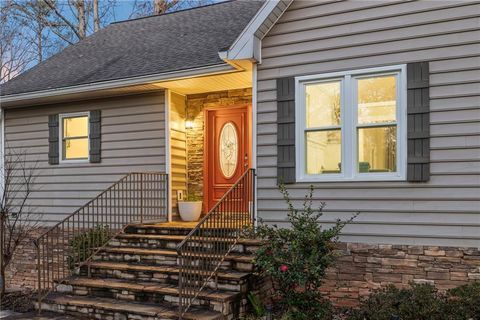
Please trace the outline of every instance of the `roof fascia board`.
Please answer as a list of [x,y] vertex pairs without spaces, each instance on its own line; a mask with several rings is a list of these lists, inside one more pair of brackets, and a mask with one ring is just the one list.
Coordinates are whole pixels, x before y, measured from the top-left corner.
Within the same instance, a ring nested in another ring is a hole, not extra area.
[[24,100],[30,100],[42,98],[53,97],[63,95],[83,93],[131,86],[145,84],[167,81],[200,76],[207,74],[218,74],[230,72],[236,70],[231,65],[222,63],[220,64],[204,67],[195,68],[178,71],[161,73],[159,74],[106,81],[90,84],[85,84],[74,86],[48,90],[37,91],[4,96],[0,96],[0,104],[4,107],[8,107],[10,103],[18,102]]
[[[282,14],[294,0],[268,0],[263,5],[249,23],[240,34],[228,50],[219,52],[220,58],[224,60],[251,60],[261,63],[261,42],[262,38],[258,38],[255,34],[262,25],[269,17],[272,12],[281,1],[287,4]],[[270,29],[275,24],[279,17],[273,23],[269,28]]]

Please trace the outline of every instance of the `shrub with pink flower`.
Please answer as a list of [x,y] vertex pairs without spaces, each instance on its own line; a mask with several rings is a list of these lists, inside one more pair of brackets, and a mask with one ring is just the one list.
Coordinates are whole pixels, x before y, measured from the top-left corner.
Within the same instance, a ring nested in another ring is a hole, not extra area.
[[290,223],[290,228],[282,228],[262,224],[257,228],[256,233],[265,243],[256,253],[255,263],[261,273],[272,278],[274,286],[274,299],[277,309],[283,310],[284,319],[305,320],[331,319],[332,315],[332,308],[329,302],[323,299],[319,290],[325,276],[326,269],[333,264],[335,257],[335,244],[342,229],[349,221],[339,221],[332,227],[326,229],[321,226],[320,219],[323,214],[324,203],[320,203],[317,209],[313,207],[313,186],[307,196],[301,209],[294,208],[286,188],[282,185],[280,189],[288,206],[288,219]]

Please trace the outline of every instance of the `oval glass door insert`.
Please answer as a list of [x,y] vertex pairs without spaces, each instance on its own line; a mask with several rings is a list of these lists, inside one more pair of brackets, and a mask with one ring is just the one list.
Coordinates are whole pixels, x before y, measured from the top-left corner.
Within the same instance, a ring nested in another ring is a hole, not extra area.
[[238,136],[237,131],[232,122],[227,122],[223,127],[220,133],[219,159],[221,171],[225,178],[231,178],[234,174],[236,170],[238,162]]

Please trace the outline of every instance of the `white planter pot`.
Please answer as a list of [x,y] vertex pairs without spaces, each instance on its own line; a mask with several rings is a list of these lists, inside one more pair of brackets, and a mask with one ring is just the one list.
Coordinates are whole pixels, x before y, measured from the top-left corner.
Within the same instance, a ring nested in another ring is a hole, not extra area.
[[179,201],[178,203],[178,207],[180,216],[183,221],[198,221],[200,217],[202,209],[202,201]]

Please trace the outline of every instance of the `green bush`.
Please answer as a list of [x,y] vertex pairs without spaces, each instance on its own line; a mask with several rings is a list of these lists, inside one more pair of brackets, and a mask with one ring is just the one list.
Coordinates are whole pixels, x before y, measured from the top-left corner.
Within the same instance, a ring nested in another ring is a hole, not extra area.
[[399,289],[392,285],[384,289],[372,293],[367,300],[363,302],[360,309],[354,311],[349,320],[389,320],[396,317],[402,320],[428,320],[443,319],[441,310],[442,302],[441,296],[434,287],[428,284],[413,284],[411,288],[405,289]]
[[368,299],[364,301],[358,310],[352,310],[349,320],[389,320],[393,319],[406,320],[465,320],[469,319],[480,320],[480,283],[472,283],[450,290],[445,294],[439,293],[434,286],[427,284],[412,284],[411,288],[403,289],[398,289],[392,285],[384,289],[375,292],[370,295]]
[[272,278],[274,286],[274,299],[276,307],[284,311],[284,319],[301,320],[330,319],[332,315],[332,308],[329,302],[322,297],[319,289],[325,276],[326,269],[333,264],[335,257],[335,244],[342,229],[347,222],[337,221],[333,227],[324,229],[320,223],[324,204],[321,204],[319,208],[313,208],[313,186],[305,199],[302,209],[295,209],[292,204],[288,192],[284,186],[279,187],[288,206],[288,218],[291,228],[280,228],[276,226],[261,225],[255,230],[257,236],[264,240],[264,245],[256,251],[255,263],[260,272]]
[[465,285],[449,290],[446,295],[446,300],[443,313],[448,316],[448,320],[462,320],[469,319],[480,320],[480,282],[477,282]]
[[250,292],[247,296],[248,299],[251,305],[255,316],[257,317],[261,317],[265,316],[266,312],[266,309],[261,300],[258,296]]
[[70,269],[73,270],[76,264],[84,261],[93,253],[94,249],[102,246],[108,242],[110,238],[110,229],[106,226],[99,225],[94,228],[87,231],[79,234],[74,237],[69,241],[69,245],[72,249],[71,254],[67,257],[67,261]]

